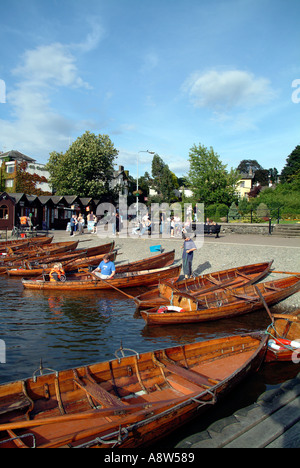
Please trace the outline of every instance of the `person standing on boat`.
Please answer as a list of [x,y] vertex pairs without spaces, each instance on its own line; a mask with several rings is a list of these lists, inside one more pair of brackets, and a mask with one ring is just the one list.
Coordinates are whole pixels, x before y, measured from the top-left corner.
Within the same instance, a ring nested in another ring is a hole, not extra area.
[[97,276],[102,279],[112,279],[115,274],[115,264],[110,259],[110,255],[106,254],[103,258],[98,267],[94,270],[93,274]]
[[186,279],[190,277],[192,277],[192,269],[193,255],[195,250],[197,249],[195,244],[193,240],[188,235],[183,233],[184,242],[183,249],[183,253],[182,257],[183,263],[183,271]]

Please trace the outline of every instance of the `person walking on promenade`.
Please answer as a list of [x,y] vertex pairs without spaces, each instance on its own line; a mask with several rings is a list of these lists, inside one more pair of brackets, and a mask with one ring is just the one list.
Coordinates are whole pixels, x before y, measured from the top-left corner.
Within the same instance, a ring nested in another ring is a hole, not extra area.
[[183,271],[186,279],[190,277],[192,277],[192,268],[193,256],[194,252],[197,248],[194,242],[188,234],[183,234],[184,241],[183,248],[183,253],[182,257],[183,263]]
[[70,232],[70,236],[74,236],[75,235],[74,233],[76,226],[77,222],[76,215],[72,215],[70,222],[70,226],[71,230]]

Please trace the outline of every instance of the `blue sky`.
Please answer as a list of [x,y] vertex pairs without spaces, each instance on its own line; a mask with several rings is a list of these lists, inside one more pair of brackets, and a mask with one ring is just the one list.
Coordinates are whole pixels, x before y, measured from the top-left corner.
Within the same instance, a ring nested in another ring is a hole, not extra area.
[[299,134],[300,88],[300,0],[56,0],[1,0],[0,31],[0,81],[5,83],[5,99],[0,95],[0,151],[15,149],[46,163],[51,151],[66,151],[70,143],[86,131],[108,135],[120,153],[117,162],[136,176],[138,156],[140,174],[151,171],[152,156],[141,151],[156,151],[178,177],[187,173],[189,168],[188,157],[191,146],[200,144],[213,147],[228,168],[236,167],[242,159],[256,159],[264,168],[276,167],[279,171],[284,167],[287,157],[300,142]]

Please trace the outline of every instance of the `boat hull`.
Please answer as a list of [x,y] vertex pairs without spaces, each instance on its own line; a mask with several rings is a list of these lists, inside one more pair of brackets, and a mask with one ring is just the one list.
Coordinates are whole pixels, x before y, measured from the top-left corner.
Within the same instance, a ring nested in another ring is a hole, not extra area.
[[137,272],[132,272],[125,274],[115,275],[115,277],[109,280],[104,281],[91,274],[80,275],[75,278],[75,274],[73,281],[70,276],[66,282],[50,282],[43,280],[29,280],[23,279],[22,283],[25,289],[40,290],[92,290],[107,290],[117,288],[121,289],[128,288],[133,288],[139,286],[149,286],[158,284],[161,280],[170,279],[176,280],[180,277],[181,265],[177,266],[169,267],[153,270]]
[[36,237],[24,239],[15,240],[7,241],[1,241],[0,244],[0,253],[6,252],[6,248],[19,249],[25,248],[29,245],[40,245],[49,244],[52,242],[53,238],[54,237],[50,237],[42,236],[40,237]]
[[[274,261],[267,262],[243,266],[226,270],[216,272],[191,279],[179,281],[169,287],[175,290],[188,293],[197,297],[210,291],[220,289],[220,287],[236,287],[257,282],[264,278],[269,272],[273,262]],[[137,308],[142,309],[146,309],[168,304],[171,296],[170,293],[164,293],[159,288],[155,288],[140,295],[134,298]]]
[[[157,309],[152,309],[141,311],[141,315],[148,325],[163,325],[205,322],[230,318],[259,310],[264,307],[253,285],[244,287],[201,296],[198,299],[190,296],[178,293],[173,295],[173,306],[182,308],[182,312],[170,312],[158,313]],[[269,306],[273,305],[294,294],[300,290],[300,280],[298,276],[294,276],[279,280],[262,283],[257,286],[263,295],[266,302]]]
[[35,446],[41,448],[72,447],[115,448],[130,448],[145,447],[167,435],[180,426],[199,416],[225,396],[250,373],[258,370],[264,359],[268,337],[264,334],[248,334],[221,338],[128,356],[124,356],[125,349],[120,349],[116,359],[75,369],[71,369],[20,381],[0,385],[0,438],[1,446],[6,448]]

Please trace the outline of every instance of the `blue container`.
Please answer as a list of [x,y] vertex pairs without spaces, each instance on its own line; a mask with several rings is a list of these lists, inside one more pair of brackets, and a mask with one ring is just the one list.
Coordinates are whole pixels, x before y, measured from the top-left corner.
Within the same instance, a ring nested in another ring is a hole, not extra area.
[[161,252],[161,245],[156,245],[154,246],[150,246],[150,252]]

